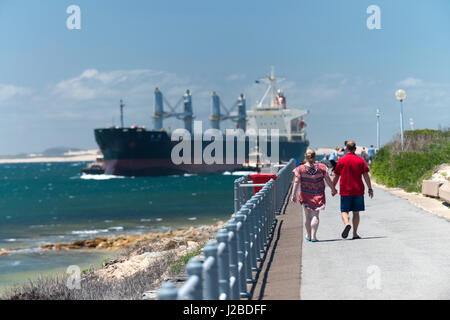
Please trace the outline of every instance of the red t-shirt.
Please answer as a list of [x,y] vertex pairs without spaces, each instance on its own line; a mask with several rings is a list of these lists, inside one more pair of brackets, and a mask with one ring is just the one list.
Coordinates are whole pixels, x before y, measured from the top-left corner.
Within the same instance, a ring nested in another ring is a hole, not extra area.
[[370,171],[365,161],[361,157],[356,155],[353,153],[348,153],[341,158],[340,158],[334,171],[335,175],[340,175],[340,196],[351,196],[364,195],[364,185],[362,179],[362,174]]

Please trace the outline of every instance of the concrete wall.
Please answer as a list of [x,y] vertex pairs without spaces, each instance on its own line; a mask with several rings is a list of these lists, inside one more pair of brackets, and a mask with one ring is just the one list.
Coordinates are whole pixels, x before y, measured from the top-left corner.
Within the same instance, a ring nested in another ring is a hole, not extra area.
[[446,182],[430,180],[424,180],[422,184],[422,194],[433,197],[437,198],[441,198],[447,202],[450,203],[450,182]]
[[442,182],[435,181],[431,180],[424,180],[422,184],[422,194],[429,196],[438,198],[439,196],[439,189],[442,184]]
[[450,182],[446,182],[442,184],[439,189],[439,197],[443,199],[447,202],[450,203]]

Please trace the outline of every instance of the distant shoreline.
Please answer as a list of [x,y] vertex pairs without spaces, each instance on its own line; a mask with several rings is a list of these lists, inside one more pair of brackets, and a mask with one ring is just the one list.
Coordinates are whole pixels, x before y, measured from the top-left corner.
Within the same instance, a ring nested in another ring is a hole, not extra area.
[[21,158],[17,158],[5,159],[7,158],[0,159],[0,164],[5,164],[28,163],[38,163],[61,162],[92,162],[96,160],[97,150],[88,150],[88,151],[71,156],[47,157],[39,157]]

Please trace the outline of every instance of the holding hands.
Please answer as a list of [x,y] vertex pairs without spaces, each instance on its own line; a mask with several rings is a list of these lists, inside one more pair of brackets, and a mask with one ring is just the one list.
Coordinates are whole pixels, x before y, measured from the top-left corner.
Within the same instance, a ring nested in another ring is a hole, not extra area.
[[338,192],[336,188],[334,186],[331,191],[332,196],[334,197]]
[[297,199],[294,192],[291,197],[291,201],[295,203],[297,202]]

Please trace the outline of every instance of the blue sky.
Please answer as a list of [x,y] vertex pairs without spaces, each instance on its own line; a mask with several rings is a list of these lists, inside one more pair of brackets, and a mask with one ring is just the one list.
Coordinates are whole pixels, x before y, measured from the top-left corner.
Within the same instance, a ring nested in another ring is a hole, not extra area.
[[[450,2],[446,0],[421,1],[393,0],[301,1],[297,0],[261,1],[175,1],[49,0],[45,1],[1,0],[0,5],[0,134],[0,154],[41,151],[52,146],[69,146],[83,148],[96,148],[92,129],[119,122],[119,98],[126,102],[125,123],[152,126],[153,88],[159,86],[171,102],[175,103],[188,87],[193,93],[194,111],[199,120],[207,120],[210,110],[210,93],[217,90],[226,105],[231,106],[240,92],[246,94],[249,104],[254,104],[266,88],[254,85],[254,80],[269,72],[271,66],[275,66],[278,75],[288,79],[282,83],[289,106],[311,110],[306,119],[309,138],[313,147],[341,145],[345,139],[355,139],[357,144],[376,144],[376,108],[382,111],[382,143],[389,141],[399,130],[399,106],[394,96],[395,89],[404,88],[408,96],[404,103],[405,127],[409,128],[409,118],[414,118],[415,128],[433,128],[450,126]],[[67,30],[66,25],[66,8],[73,4],[81,7],[81,30]],[[381,30],[368,30],[366,8],[377,4],[381,10]],[[168,125],[181,126],[180,122],[171,120]]]

